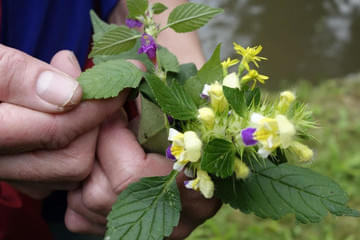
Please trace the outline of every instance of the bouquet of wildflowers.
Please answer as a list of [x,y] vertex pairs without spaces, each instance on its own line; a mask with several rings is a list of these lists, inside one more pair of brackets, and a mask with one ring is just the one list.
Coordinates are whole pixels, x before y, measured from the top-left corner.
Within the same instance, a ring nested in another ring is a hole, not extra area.
[[[193,31],[201,27],[222,10],[195,3],[186,3],[177,7],[170,13],[167,25],[161,28],[153,19],[153,15],[168,10],[161,2],[150,6],[147,0],[127,0],[129,15],[125,26],[117,26],[104,23],[92,11],[91,16],[94,28],[92,56],[96,65],[81,75],[78,79],[84,89],[84,99],[93,99],[115,97],[125,88],[132,88],[135,96],[140,95],[142,110],[138,139],[145,149],[166,154],[167,159],[174,162],[172,172],[167,176],[144,178],[132,184],[122,192],[108,217],[108,229],[105,239],[161,239],[171,234],[173,227],[178,224],[181,208],[179,192],[175,180],[179,172],[183,171],[190,179],[183,184],[191,191],[200,191],[205,198],[216,197],[245,213],[252,213],[264,218],[278,219],[288,214],[293,214],[300,223],[311,223],[318,222],[329,213],[339,216],[359,216],[359,212],[346,206],[348,199],[346,193],[332,180],[309,169],[290,164],[288,160],[289,155],[301,162],[310,162],[313,158],[313,150],[303,142],[311,136],[308,130],[316,126],[311,118],[311,114],[306,105],[297,101],[294,92],[284,90],[276,100],[270,100],[262,97],[258,84],[264,84],[268,77],[258,72],[259,63],[267,58],[259,56],[262,50],[261,46],[245,48],[234,42],[234,49],[240,58],[220,61],[220,45],[216,48],[211,57],[199,71],[192,63],[180,65],[175,55],[156,43],[156,38],[161,31],[170,28],[180,33]],[[136,59],[142,61],[148,70],[144,74],[125,59]],[[137,32],[134,27],[144,27],[144,33]],[[236,70],[230,73],[229,67]]]

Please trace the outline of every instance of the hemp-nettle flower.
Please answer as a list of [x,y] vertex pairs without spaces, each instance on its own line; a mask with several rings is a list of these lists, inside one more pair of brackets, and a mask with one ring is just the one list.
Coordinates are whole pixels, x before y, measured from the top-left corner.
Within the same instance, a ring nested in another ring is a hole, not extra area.
[[256,67],[260,67],[259,66],[257,62],[262,60],[266,60],[268,59],[264,57],[256,56],[262,51],[262,47],[261,45],[250,48],[251,47],[244,48],[240,45],[234,42],[233,41],[234,49],[237,53],[238,54],[242,56],[243,58],[241,63],[244,65],[245,69],[249,71],[250,69],[249,65],[248,65],[251,61]]
[[226,75],[223,81],[223,86],[225,86],[231,88],[240,88],[240,84],[238,75],[236,73],[233,73]]
[[151,60],[155,60],[156,58],[156,54],[157,46],[152,36],[146,33],[144,33],[141,38],[140,43],[141,41],[141,45],[138,51],[139,54],[144,53],[148,55],[148,56]]
[[257,144],[258,141],[254,138],[254,133],[256,132],[256,128],[246,128],[241,131],[241,136],[243,141],[246,146],[251,146]]
[[213,128],[215,121],[215,113],[212,108],[207,107],[203,107],[198,110],[198,114],[197,118],[208,128],[210,129]]
[[215,112],[224,112],[228,107],[228,103],[224,95],[222,85],[218,82],[216,80],[216,82],[210,85],[210,89],[208,91],[209,96],[211,105]]
[[278,112],[282,114],[286,113],[288,109],[291,104],[296,98],[294,94],[290,91],[282,91],[280,95],[280,101],[277,107]]
[[171,159],[169,160],[174,160],[175,161],[176,160],[175,156],[171,153],[171,146],[170,144],[166,150],[166,158]]
[[172,116],[168,115],[167,116],[168,123],[171,125],[172,123],[173,125],[174,119]]
[[228,57],[225,61],[221,62],[221,63],[223,70],[224,75],[226,75],[228,71],[228,68],[234,65],[235,65],[240,62],[238,59],[232,59],[232,61],[230,57]]
[[314,154],[312,150],[307,146],[299,142],[295,141],[291,143],[290,148],[299,158],[301,162],[307,162],[311,160],[312,160]]
[[205,84],[203,88],[202,93],[201,92],[200,97],[204,99],[208,99],[209,98],[209,94],[210,86],[211,85]]
[[182,170],[188,162],[196,162],[200,160],[201,154],[202,143],[196,133],[192,131],[186,131],[185,133],[181,133],[175,129],[171,128],[170,127],[168,140],[173,141],[170,149],[171,153],[177,160],[174,165],[173,168],[178,171]]
[[127,18],[125,21],[126,25],[130,28],[134,28],[143,26],[142,25],[142,22],[136,19]]
[[269,77],[264,75],[259,74],[257,70],[250,70],[246,75],[242,77],[241,82],[245,84],[246,83],[252,80],[253,80],[253,83],[251,88],[254,89],[256,85],[256,82],[261,82],[259,83],[265,84],[265,81],[270,78]]
[[197,178],[193,180],[188,181],[184,181],[184,184],[186,188],[191,189],[198,191],[200,190],[200,191],[205,198],[209,199],[213,197],[214,191],[214,184],[211,179],[209,175],[204,171],[200,170],[197,170]]
[[250,169],[249,168],[244,162],[237,158],[236,157],[234,164],[234,170],[236,177],[237,178],[244,179],[248,177],[250,173]]
[[254,139],[258,141],[262,145],[258,152],[259,155],[264,158],[268,157],[269,154],[279,146],[284,149],[290,146],[293,141],[293,137],[295,136],[296,131],[294,126],[284,115],[278,114],[275,118],[271,118],[265,117],[257,113],[253,113],[251,117],[251,122],[257,129],[254,134]]

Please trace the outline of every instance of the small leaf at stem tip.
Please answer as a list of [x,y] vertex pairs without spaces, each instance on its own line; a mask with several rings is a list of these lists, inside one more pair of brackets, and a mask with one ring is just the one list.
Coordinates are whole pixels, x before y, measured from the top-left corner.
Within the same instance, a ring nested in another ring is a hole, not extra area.
[[133,18],[144,15],[146,10],[148,9],[148,0],[126,0],[126,3],[129,14],[128,14],[130,18]]
[[163,4],[159,2],[158,2],[156,3],[152,6],[152,9],[154,14],[160,14],[169,8]]
[[190,32],[194,31],[203,26],[212,18],[216,15],[223,12],[223,9],[217,8],[213,8],[202,4],[194,3],[189,2],[178,6],[170,13],[167,26],[171,28],[175,31],[179,33]]

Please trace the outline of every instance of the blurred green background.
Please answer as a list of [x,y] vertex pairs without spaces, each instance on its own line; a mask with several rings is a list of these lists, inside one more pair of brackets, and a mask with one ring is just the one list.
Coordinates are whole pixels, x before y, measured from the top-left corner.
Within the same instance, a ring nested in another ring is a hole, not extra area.
[[[332,178],[342,186],[350,196],[350,207],[360,209],[360,64],[360,0],[318,0],[314,1],[284,0],[269,1],[257,0],[225,0],[219,1],[195,0],[216,7],[225,8],[225,14],[217,18],[200,31],[205,54],[209,56],[217,43],[223,42],[223,57],[233,55],[232,42],[235,41],[245,46],[262,44],[264,48],[262,55],[270,59],[261,65],[259,72],[271,76],[266,85],[269,95],[277,95],[281,90],[292,89],[300,100],[308,103],[314,114],[314,118],[321,127],[312,131],[319,141],[310,143],[315,152],[315,159],[309,167]],[[360,219],[329,216],[319,224],[304,225],[296,222],[294,216],[288,216],[280,221],[265,220],[252,215],[247,215],[224,205],[215,217],[205,223],[195,231],[186,239],[193,240],[348,240],[360,240]]]

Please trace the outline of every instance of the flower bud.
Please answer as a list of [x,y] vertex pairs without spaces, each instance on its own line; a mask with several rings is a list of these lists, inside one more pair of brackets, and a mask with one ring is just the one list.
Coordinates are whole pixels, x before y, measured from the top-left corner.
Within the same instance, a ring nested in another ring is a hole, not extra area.
[[291,104],[295,99],[296,98],[294,94],[290,91],[282,91],[280,95],[280,101],[277,107],[278,112],[283,114],[287,112],[288,109]]
[[223,112],[227,109],[228,105],[228,103],[223,93],[222,85],[218,82],[213,83],[215,84],[211,84],[210,88],[208,91],[210,98],[211,105],[215,112]]
[[248,177],[250,173],[250,169],[248,167],[244,162],[237,158],[235,160],[234,170],[236,177],[237,178],[244,179]]
[[211,108],[207,107],[203,107],[198,110],[198,115],[197,117],[207,128],[212,129],[214,125],[215,119],[215,114],[213,110]]
[[295,141],[291,144],[290,148],[299,158],[301,162],[307,162],[311,160],[312,160],[313,156],[314,155],[312,150],[307,146],[303,144],[296,141]]
[[231,88],[240,88],[239,78],[236,73],[232,73],[228,75],[224,78],[223,82],[223,86],[225,86]]

